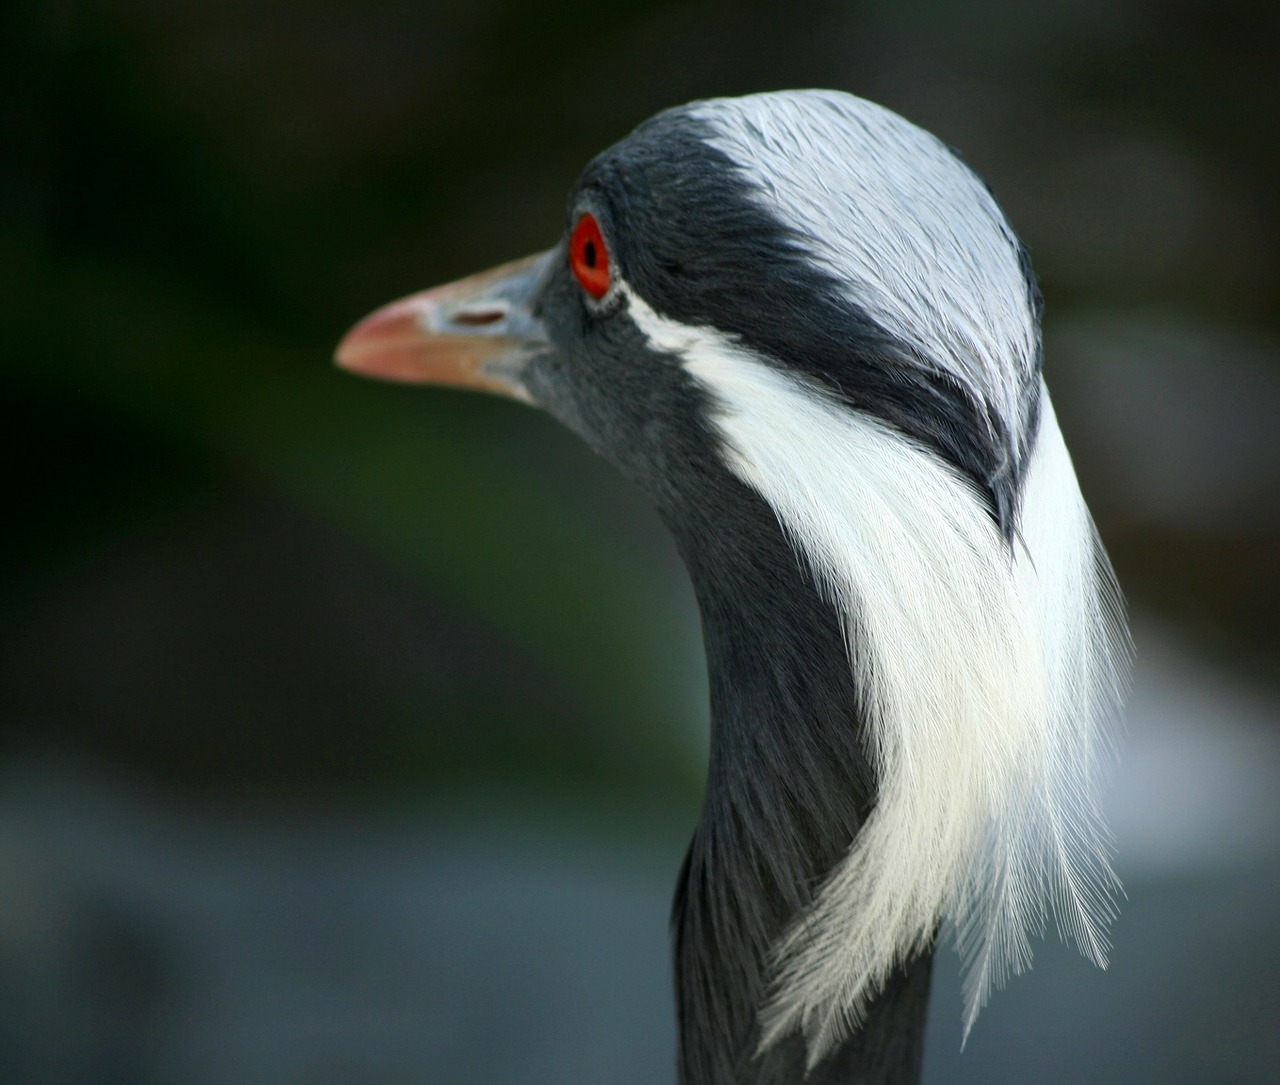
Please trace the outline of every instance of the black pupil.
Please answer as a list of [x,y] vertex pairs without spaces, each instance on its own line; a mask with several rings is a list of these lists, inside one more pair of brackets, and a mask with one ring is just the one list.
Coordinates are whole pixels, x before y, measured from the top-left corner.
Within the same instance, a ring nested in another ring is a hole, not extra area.
[[594,241],[586,240],[584,247],[584,260],[587,266],[594,269],[596,265],[596,249]]

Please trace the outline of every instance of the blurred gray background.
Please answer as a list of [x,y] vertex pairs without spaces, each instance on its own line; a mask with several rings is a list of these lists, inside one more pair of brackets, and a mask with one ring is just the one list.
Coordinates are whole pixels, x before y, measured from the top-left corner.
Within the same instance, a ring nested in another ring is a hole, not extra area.
[[1280,8],[1275,3],[1114,0],[826,3],[308,2],[280,0],[66,0],[9,3],[0,17],[0,348],[6,485],[0,613],[0,1081],[19,1085],[668,1084],[674,1076],[665,925],[669,894],[700,796],[706,698],[695,610],[675,553],[639,496],[550,421],[507,401],[360,383],[330,368],[332,345],[351,322],[387,299],[550,245],[561,227],[564,197],[585,160],[657,109],[699,96],[822,84],[873,97],[941,135],[988,180],[1029,245],[1045,289],[1048,374],[1064,429],[1133,608],[1139,659],[1132,709],[1108,796],[1127,893],[1110,971],[1097,973],[1049,937],[1032,972],[995,997],[961,1055],[955,955],[940,955],[926,1078],[930,1083],[1280,1081],[1280,114]]

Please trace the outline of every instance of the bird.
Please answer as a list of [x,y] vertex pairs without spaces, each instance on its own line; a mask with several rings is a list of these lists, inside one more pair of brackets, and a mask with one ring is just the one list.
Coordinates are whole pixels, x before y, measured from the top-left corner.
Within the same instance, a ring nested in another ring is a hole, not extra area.
[[549,251],[390,303],[355,325],[338,346],[336,363],[361,376],[497,392],[547,411],[639,485],[672,534],[697,597],[709,678],[710,746],[703,803],[676,887],[671,917],[679,1085],[840,1085],[919,1081],[933,956],[949,937],[963,960],[965,1037],[993,989],[1026,968],[1050,918],[1086,957],[1105,967],[1118,887],[1099,794],[1130,658],[1120,591],[1082,495],[1043,379],[1042,298],[1028,255],[987,186],[950,147],[889,109],[841,91],[796,90],[696,101],[658,113],[590,162],[569,194],[562,237]]

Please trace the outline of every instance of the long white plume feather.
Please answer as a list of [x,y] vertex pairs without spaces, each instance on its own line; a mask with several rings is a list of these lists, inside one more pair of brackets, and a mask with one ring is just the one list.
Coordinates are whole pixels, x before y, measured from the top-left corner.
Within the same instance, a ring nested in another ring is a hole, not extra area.
[[1097,726],[1117,701],[1123,653],[1115,594],[1046,394],[1024,493],[1021,530],[1011,550],[970,483],[932,453],[877,420],[830,401],[800,379],[752,356],[713,328],[693,328],[664,318],[628,289],[631,316],[657,347],[676,355],[710,393],[729,468],[770,502],[796,549],[845,619],[850,662],[860,689],[879,786],[876,805],[846,856],[776,948],[773,997],[761,1016],[763,1047],[796,1029],[804,1032],[811,1066],[850,1032],[896,965],[926,947],[943,921],[952,921],[965,965],[965,1034],[994,986],[1031,961],[1030,933],[1043,930],[1047,904],[1085,955],[1104,964],[1114,882],[1096,796]]

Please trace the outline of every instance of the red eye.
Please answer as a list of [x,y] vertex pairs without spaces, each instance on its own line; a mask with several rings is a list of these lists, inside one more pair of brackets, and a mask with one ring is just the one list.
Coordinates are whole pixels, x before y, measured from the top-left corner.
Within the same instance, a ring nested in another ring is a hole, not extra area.
[[608,251],[599,226],[594,216],[588,213],[579,219],[572,233],[569,246],[569,258],[571,269],[583,289],[593,298],[600,299],[607,293],[611,280],[611,275]]

